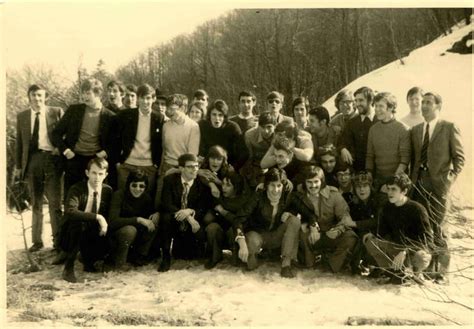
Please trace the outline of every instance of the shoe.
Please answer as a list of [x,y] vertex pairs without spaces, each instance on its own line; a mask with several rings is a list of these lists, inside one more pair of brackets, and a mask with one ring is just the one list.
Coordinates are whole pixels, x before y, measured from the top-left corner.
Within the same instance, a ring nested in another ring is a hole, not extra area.
[[99,272],[97,268],[92,264],[84,263],[83,268],[84,272],[96,273]]
[[36,252],[42,249],[43,249],[44,246],[42,242],[38,243],[34,243],[29,249],[29,252]]
[[215,267],[222,259],[222,257],[216,260],[211,259],[213,258],[207,260],[204,266],[205,266],[206,269],[211,269]]
[[449,281],[447,277],[446,276],[442,274],[437,274],[439,275],[435,278],[434,282],[437,284],[442,285],[448,285],[449,283]]
[[77,283],[77,279],[74,272],[74,269],[66,268],[65,267],[62,273],[62,279],[63,279],[68,282],[75,283]]
[[64,263],[66,259],[67,255],[66,252],[62,251],[59,251],[55,257],[52,261],[51,265],[59,265]]
[[131,270],[132,270],[132,265],[129,264],[129,263],[125,263],[115,267],[115,271],[118,272],[127,272]]
[[248,255],[247,264],[247,269],[249,270],[253,270],[257,268],[258,266],[258,262],[256,254],[250,254]]
[[295,277],[295,273],[294,273],[292,268],[290,267],[292,266],[283,266],[281,270],[281,277],[289,278],[293,278]]
[[158,272],[165,272],[169,271],[170,267],[170,258],[168,257],[164,257],[161,262],[158,268]]
[[141,255],[129,260],[131,261],[129,262],[135,266],[140,267],[148,264],[149,262],[145,256]]

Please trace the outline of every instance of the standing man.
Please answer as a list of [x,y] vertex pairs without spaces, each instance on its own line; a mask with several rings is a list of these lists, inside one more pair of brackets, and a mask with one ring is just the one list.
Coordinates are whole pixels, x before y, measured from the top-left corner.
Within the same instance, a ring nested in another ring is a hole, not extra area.
[[275,117],[277,124],[281,122],[286,121],[292,123],[294,122],[292,117],[286,116],[280,113],[282,109],[284,101],[284,95],[277,91],[271,91],[267,96],[267,111],[269,111],[273,117]]
[[242,91],[239,95],[239,114],[231,117],[228,119],[235,122],[239,125],[243,135],[248,130],[252,128],[257,126],[258,122],[258,118],[254,115],[253,111],[256,104],[256,96],[250,91]]
[[36,84],[29,86],[27,94],[30,105],[30,109],[20,112],[17,117],[16,162],[15,176],[22,180],[26,178],[31,198],[33,212],[32,219],[32,245],[29,249],[32,253],[43,248],[42,234],[43,222],[43,194],[47,195],[53,238],[53,248],[59,251],[58,237],[60,220],[62,215],[61,208],[61,188],[62,162],[57,148],[51,143],[53,130],[63,114],[62,108],[46,106],[45,102],[48,98],[48,94],[45,88]]
[[127,84],[125,90],[125,95],[123,99],[123,104],[125,108],[125,109],[136,108],[137,106],[137,87],[133,84]]
[[373,105],[374,92],[369,87],[362,87],[354,92],[355,102],[359,115],[348,121],[343,131],[339,147],[342,161],[352,165],[355,171],[365,170],[365,168],[368,134],[371,127],[376,121]]
[[424,205],[428,211],[433,226],[434,236],[435,252],[433,253],[432,272],[436,272],[435,278],[439,283],[444,282],[450,259],[446,238],[443,233],[442,226],[446,210],[448,194],[451,186],[461,171],[464,165],[464,153],[459,129],[453,123],[440,119],[439,115],[442,107],[442,97],[434,92],[428,92],[423,95],[422,106],[422,112],[425,122],[414,127],[411,132],[412,156],[412,174],[411,178],[415,185],[414,199]]
[[107,95],[108,103],[106,107],[107,108],[112,111],[112,112],[117,113],[121,110],[125,109],[125,107],[123,103],[123,98],[125,95],[125,87],[124,85],[121,81],[113,80],[107,84]]
[[148,192],[152,195],[155,193],[157,172],[161,162],[162,150],[162,130],[164,121],[164,117],[161,113],[152,111],[152,105],[155,100],[155,90],[149,84],[144,84],[139,87],[137,91],[138,101],[138,108],[123,110],[117,115],[119,148],[119,159],[120,165],[118,168],[118,188],[123,189],[128,176],[131,171],[142,170],[148,178]]
[[70,187],[85,178],[84,173],[90,160],[96,157],[107,159],[110,164],[115,164],[112,148],[116,142],[115,134],[112,130],[116,121],[114,113],[104,107],[101,101],[101,95],[103,91],[102,83],[98,79],[91,78],[82,82],[81,87],[81,95],[84,103],[71,105],[57,124],[52,133],[52,142],[67,159],[66,164],[64,182],[64,192],[66,196]]
[[344,130],[346,123],[357,115],[357,112],[354,107],[354,100],[352,92],[347,90],[342,90],[336,95],[335,102],[335,107],[337,108],[337,112],[333,117],[330,122],[332,126],[339,126],[341,130]]
[[341,130],[339,126],[332,126],[329,122],[329,112],[325,107],[321,106],[317,106],[316,108],[310,109],[309,114],[309,121],[308,130],[311,134],[313,144],[314,152],[313,157],[316,159],[318,155],[319,149],[321,146],[323,148],[329,145],[337,146]]
[[405,124],[410,128],[414,127],[416,125],[424,122],[424,119],[421,113],[421,105],[424,92],[420,87],[412,87],[407,94],[407,102],[409,106],[410,112],[404,117],[400,121]]

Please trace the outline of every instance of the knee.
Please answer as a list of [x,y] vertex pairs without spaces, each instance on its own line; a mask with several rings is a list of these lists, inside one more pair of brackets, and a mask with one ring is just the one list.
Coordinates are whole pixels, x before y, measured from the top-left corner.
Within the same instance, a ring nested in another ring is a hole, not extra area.
[[118,229],[115,235],[119,243],[124,243],[131,244],[135,239],[137,234],[137,230],[134,226],[128,225]]
[[290,227],[297,230],[301,227],[301,221],[299,217],[292,215],[290,215],[287,220],[288,224],[288,227]]
[[219,224],[215,223],[211,223],[209,224],[208,224],[205,230],[208,237],[213,237],[217,235],[218,233],[223,232],[223,231]]
[[203,221],[204,225],[208,225],[213,222],[215,221],[216,216],[210,211],[208,211],[205,215],[203,219]]
[[258,233],[254,231],[251,231],[246,234],[246,240],[249,253],[253,254],[258,252],[262,244],[262,237]]
[[419,250],[414,253],[412,260],[412,265],[415,272],[423,271],[425,269],[429,266],[432,257],[430,253],[429,253],[424,250]]

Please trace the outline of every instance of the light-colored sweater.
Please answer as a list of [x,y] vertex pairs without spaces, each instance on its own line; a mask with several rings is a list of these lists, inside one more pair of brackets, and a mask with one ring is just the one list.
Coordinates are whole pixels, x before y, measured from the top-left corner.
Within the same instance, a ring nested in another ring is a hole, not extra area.
[[178,159],[182,154],[189,153],[195,154],[197,156],[199,152],[200,134],[200,130],[197,123],[186,116],[183,116],[183,121],[179,124],[172,120],[168,120],[163,126],[162,138],[163,148],[163,161],[168,164],[174,166],[178,166]]

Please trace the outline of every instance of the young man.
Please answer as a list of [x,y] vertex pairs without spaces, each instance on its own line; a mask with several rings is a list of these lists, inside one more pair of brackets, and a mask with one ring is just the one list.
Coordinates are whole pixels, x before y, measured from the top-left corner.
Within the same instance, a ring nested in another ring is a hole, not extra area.
[[339,185],[336,173],[337,160],[337,148],[333,145],[329,145],[327,146],[319,148],[317,160],[318,165],[322,168],[325,178],[326,184],[337,188]]
[[170,119],[165,115],[166,111],[167,105],[166,107],[167,97],[159,90],[161,89],[156,88],[155,90],[156,100],[153,105],[153,111],[161,113],[164,117],[166,122],[167,121]]
[[414,127],[414,126],[424,122],[423,117],[421,113],[421,108],[422,100],[424,92],[420,87],[412,87],[407,94],[407,102],[409,106],[410,112],[404,117],[400,121],[405,124],[410,128]]
[[268,94],[266,98],[267,104],[267,111],[269,111],[276,120],[277,124],[286,121],[290,123],[294,122],[292,117],[286,116],[280,113],[283,107],[284,99],[284,95],[277,91],[273,91]]
[[61,232],[61,246],[67,254],[62,278],[69,282],[76,283],[77,279],[74,272],[74,263],[78,252],[80,250],[83,261],[85,272],[98,272],[94,265],[97,260],[104,259],[108,252],[108,242],[106,236],[108,228],[108,213],[113,192],[111,187],[103,183],[107,175],[108,164],[106,160],[102,158],[94,158],[88,162],[85,172],[87,179],[72,186],[69,191],[66,199],[65,206],[64,225]]
[[330,122],[331,126],[336,127],[334,126],[339,126],[341,131],[343,131],[347,122],[356,116],[357,116],[357,112],[354,107],[354,100],[352,92],[347,90],[342,90],[336,95],[335,102],[335,106],[337,110],[336,114],[333,117]]
[[292,111],[292,115],[294,119],[294,121],[297,127],[302,130],[307,130],[308,128],[308,112],[310,108],[310,106],[309,101],[307,97],[298,97],[294,99],[291,107]]
[[249,202],[237,215],[237,235],[236,240],[239,245],[239,258],[245,263],[247,263],[247,270],[254,270],[258,265],[257,256],[261,249],[274,249],[281,248],[281,277],[294,278],[295,274],[292,267],[292,260],[296,262],[300,225],[300,221],[297,217],[286,212],[286,206],[288,197],[288,193],[284,188],[285,179],[283,170],[272,168],[265,174],[264,185],[265,189],[258,192],[256,197],[252,198]]
[[465,160],[460,132],[457,126],[450,122],[440,119],[439,115],[442,107],[442,99],[440,95],[430,92],[424,94],[422,104],[422,112],[425,122],[414,127],[411,131],[412,159],[411,166],[412,170],[411,178],[415,185],[414,199],[422,204],[427,208],[434,230],[434,241],[437,248],[433,258],[433,266],[440,265],[436,268],[429,268],[433,272],[437,272],[435,279],[441,283],[445,282],[445,277],[449,264],[449,255],[447,243],[442,229],[447,203],[450,188],[463,168]]
[[276,139],[273,143],[274,150],[273,154],[276,162],[276,167],[284,171],[288,180],[289,180],[295,185],[297,177],[300,172],[302,168],[301,162],[297,161],[293,161],[293,154],[291,150],[290,142],[286,139]]
[[137,91],[138,101],[138,108],[124,110],[119,113],[117,117],[117,128],[119,151],[118,182],[118,188],[123,189],[128,176],[131,171],[142,170],[148,178],[148,192],[153,196],[156,189],[156,184],[157,172],[161,162],[162,150],[162,133],[164,121],[164,116],[160,113],[152,112],[152,105],[155,100],[155,91],[149,84],[144,84],[139,87]]
[[199,89],[195,91],[193,95],[193,102],[198,102],[202,103],[204,112],[204,117],[208,116],[207,115],[207,109],[209,102],[209,97],[208,93],[204,90],[203,89]]
[[354,94],[356,107],[359,113],[359,115],[348,121],[342,133],[339,147],[341,156],[341,160],[353,166],[354,170],[359,171],[365,169],[368,133],[370,128],[377,120],[373,108],[373,104],[374,92],[369,87],[361,87]]
[[125,107],[123,103],[123,98],[125,95],[125,87],[124,85],[121,81],[113,80],[106,85],[107,91],[108,105],[105,107],[107,108],[112,111],[112,112],[117,113],[121,110],[125,109]]
[[369,129],[365,167],[369,171],[373,174],[374,180],[374,187],[377,192],[385,184],[385,180],[395,174],[403,173],[407,168],[410,161],[410,137],[408,129],[404,124],[396,120],[394,115],[396,111],[397,103],[395,96],[387,92],[380,92],[374,97],[375,111],[378,121]]
[[352,182],[353,169],[346,163],[342,162],[338,162],[334,171],[336,173],[337,181],[337,186],[339,191],[349,206],[352,204],[354,193]]
[[125,95],[123,99],[123,104],[125,108],[125,109],[136,108],[137,106],[137,89],[136,85],[132,84],[127,84],[125,90]]
[[206,213],[211,207],[211,196],[209,187],[204,184],[200,179],[196,179],[199,167],[197,156],[195,154],[185,153],[178,158],[179,168],[180,172],[168,175],[164,177],[162,199],[160,211],[159,228],[159,237],[162,247],[162,260],[157,271],[164,272],[169,270],[171,262],[171,241],[173,238],[173,256],[179,258],[191,259],[203,257],[205,234],[203,227],[203,218]]
[[250,129],[257,126],[258,122],[257,118],[254,114],[253,111],[256,104],[256,96],[250,91],[241,91],[238,98],[239,102],[239,114],[231,117],[228,119],[238,124],[243,134]]
[[30,108],[17,115],[16,161],[15,176],[22,180],[26,179],[31,199],[32,209],[32,245],[29,249],[32,253],[43,248],[42,232],[43,226],[43,195],[46,194],[48,201],[50,219],[53,237],[53,248],[59,251],[58,236],[62,213],[61,208],[61,189],[62,161],[58,149],[54,147],[51,141],[53,129],[60,119],[63,113],[62,108],[46,106],[48,94],[45,88],[36,84],[29,86],[27,93]]
[[385,269],[391,269],[391,283],[401,283],[406,275],[406,266],[410,264],[413,269],[414,274],[418,275],[427,268],[430,262],[431,258],[430,250],[432,250],[433,235],[428,215],[425,208],[420,204],[409,199],[407,195],[411,182],[408,176],[404,173],[392,177],[387,181],[388,202],[383,207],[379,220],[377,236],[371,233],[367,233],[363,238],[363,242],[368,252],[375,260],[380,268]]
[[90,160],[96,157],[107,159],[110,165],[115,165],[116,159],[114,159],[115,152],[113,148],[116,141],[116,135],[114,129],[116,122],[115,114],[104,107],[101,101],[101,97],[103,90],[102,84],[99,80],[91,78],[82,82],[81,87],[81,96],[85,103],[71,105],[57,124],[52,133],[52,142],[67,159],[66,164],[64,180],[64,192],[66,196],[70,187],[76,183],[84,179],[84,172]]
[[318,154],[319,147],[330,145],[338,146],[338,141],[341,131],[339,126],[334,127],[329,124],[329,113],[326,108],[322,106],[317,107],[309,110],[309,123],[308,130],[311,134],[313,144],[314,152],[314,157],[316,158]]

